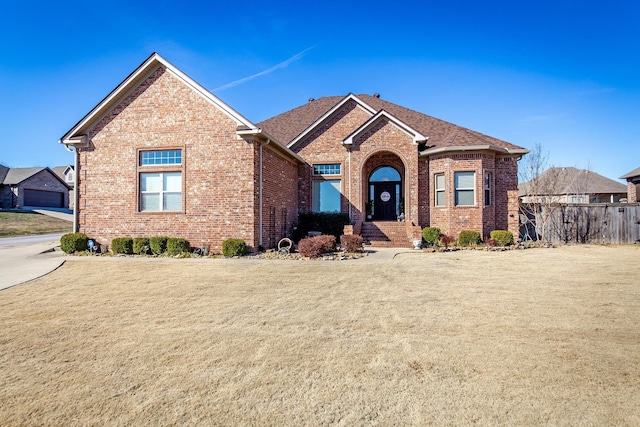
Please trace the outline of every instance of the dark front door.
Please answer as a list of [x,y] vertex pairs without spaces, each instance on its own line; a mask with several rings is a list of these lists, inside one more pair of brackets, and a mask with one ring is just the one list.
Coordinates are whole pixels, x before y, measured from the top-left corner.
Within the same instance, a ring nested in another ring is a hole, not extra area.
[[397,204],[396,199],[396,183],[390,182],[379,182],[377,183],[373,183],[374,189],[374,212],[373,219],[379,221],[397,220],[396,209]]

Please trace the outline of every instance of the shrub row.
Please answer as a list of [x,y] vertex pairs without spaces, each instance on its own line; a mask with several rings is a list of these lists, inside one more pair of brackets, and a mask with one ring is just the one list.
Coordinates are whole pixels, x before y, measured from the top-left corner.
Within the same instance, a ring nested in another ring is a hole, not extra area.
[[[455,241],[452,237],[441,234],[441,230],[436,227],[425,227],[422,231],[422,237],[427,246],[436,246],[440,244],[447,246]],[[458,236],[457,244],[464,247],[475,246],[482,243],[480,232],[472,230],[461,230]],[[505,230],[493,230],[490,234],[490,243],[499,246],[508,246],[513,244],[514,242],[513,234],[509,231]]]
[[158,255],[165,253],[169,255],[176,255],[190,252],[191,248],[189,241],[182,238],[173,238],[162,236],[146,238],[136,238],[124,237],[112,239],[111,245],[111,249],[114,254],[124,254],[128,255],[135,254],[147,254],[152,253]]

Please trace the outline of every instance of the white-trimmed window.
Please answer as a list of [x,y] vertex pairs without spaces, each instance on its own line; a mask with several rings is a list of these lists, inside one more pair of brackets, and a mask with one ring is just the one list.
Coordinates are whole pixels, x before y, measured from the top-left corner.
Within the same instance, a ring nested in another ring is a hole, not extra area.
[[445,206],[445,174],[435,174],[434,177],[435,199],[435,206]]
[[337,163],[335,164],[317,164],[313,165],[313,176],[332,175],[341,175],[341,164]]
[[471,206],[475,205],[475,172],[455,172],[454,175],[455,199],[455,206]]
[[166,150],[144,151],[140,151],[140,166],[151,166],[174,165],[178,165],[182,164],[182,150],[178,149],[176,150]]
[[182,211],[182,172],[156,172],[154,173],[140,173],[140,211],[147,212]]
[[340,190],[341,184],[341,180],[313,180],[313,204],[312,208],[313,212],[341,212],[341,194]]
[[486,206],[490,206],[492,205],[491,198],[491,193],[492,173],[485,170],[484,175],[484,205]]

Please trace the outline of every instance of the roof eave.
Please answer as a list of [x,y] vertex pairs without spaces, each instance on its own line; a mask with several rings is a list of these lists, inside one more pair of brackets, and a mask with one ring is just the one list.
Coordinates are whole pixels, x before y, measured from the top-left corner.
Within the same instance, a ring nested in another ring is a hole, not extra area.
[[485,145],[479,145],[457,146],[443,147],[431,148],[420,152],[420,156],[427,156],[449,152],[472,151],[493,151],[502,154],[506,154],[522,156],[530,152],[530,150],[522,148],[516,148],[510,149],[487,144]]
[[240,129],[236,131],[237,135],[243,138],[246,137],[255,137],[264,141],[267,141],[267,143],[273,143],[281,151],[299,162],[304,163],[304,159],[296,153],[291,150],[287,147],[282,144],[269,134],[260,128],[254,127],[249,129]]

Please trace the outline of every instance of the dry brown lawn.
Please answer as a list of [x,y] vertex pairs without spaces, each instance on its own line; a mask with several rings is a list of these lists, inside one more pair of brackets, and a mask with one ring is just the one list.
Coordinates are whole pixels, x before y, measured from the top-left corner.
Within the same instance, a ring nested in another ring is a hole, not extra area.
[[0,292],[0,418],[2,425],[386,425],[640,425],[640,284],[638,278],[639,246],[620,247],[586,246],[502,252],[409,253],[398,256],[395,260],[374,264],[365,259],[345,262],[237,260],[168,260],[164,261],[71,259],[63,267],[42,279]]

